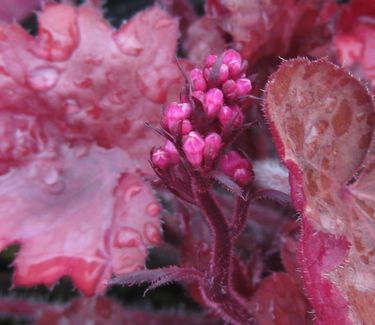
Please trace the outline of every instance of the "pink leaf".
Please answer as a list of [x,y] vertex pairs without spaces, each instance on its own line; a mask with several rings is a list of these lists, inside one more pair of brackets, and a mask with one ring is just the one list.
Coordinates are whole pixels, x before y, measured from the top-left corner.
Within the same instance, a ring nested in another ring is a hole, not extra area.
[[289,275],[282,273],[274,273],[274,274],[264,279],[261,283],[258,289],[253,296],[251,300],[252,305],[257,314],[257,320],[259,325],[278,325],[301,324],[310,324],[311,322],[308,312],[308,306],[307,302],[295,283]]
[[[40,27],[35,39],[16,25],[0,25],[0,109],[21,111],[33,114],[53,116],[63,119],[70,129],[66,134],[71,138],[83,137],[98,141],[100,145],[108,147],[117,146],[123,147],[137,158],[139,153],[143,158],[148,156],[148,148],[156,141],[157,137],[148,132],[144,126],[145,120],[152,123],[159,122],[161,112],[160,104],[175,97],[183,81],[175,61],[177,31],[177,22],[156,6],[140,13],[115,32],[103,17],[98,9],[87,3],[78,8],[67,5],[50,4],[45,6],[44,11],[38,14]],[[151,145],[138,146],[140,138]],[[147,160],[142,159],[142,168],[148,168]],[[165,39],[166,34],[173,35]]]
[[149,246],[159,244],[161,240],[159,207],[149,188],[138,175],[149,172],[147,157],[156,138],[144,127],[144,123],[158,121],[161,113],[160,103],[173,96],[183,80],[174,59],[176,47],[177,22],[156,6],[140,13],[115,32],[104,19],[98,9],[88,2],[78,8],[65,4],[48,4],[39,15],[39,32],[35,39],[16,25],[0,24],[0,129],[2,140],[0,147],[0,251],[12,243],[21,243],[21,249],[15,261],[14,283],[18,285],[52,284],[64,275],[70,276],[78,288],[87,296],[103,291],[112,274],[119,275],[143,268]]
[[[289,53],[292,44],[296,35],[300,37],[299,41],[307,35],[305,43],[308,43],[317,33],[311,33],[311,30],[320,24],[319,17],[319,13],[325,2],[323,1],[296,1],[290,0],[282,1],[272,0],[264,1],[242,0],[231,1],[229,0],[208,0],[206,7],[207,17],[215,20],[217,28],[222,30],[222,38],[225,33],[232,38],[231,46],[238,50],[244,58],[254,62],[269,55],[285,55]],[[205,37],[211,44],[211,39],[216,31],[209,33],[205,33]],[[293,44],[298,47],[301,44]]]
[[160,227],[158,217],[158,206],[146,185],[137,176],[123,175],[127,161],[124,153],[118,149],[105,150],[96,146],[85,148],[77,145],[73,147],[63,146],[57,154],[45,152],[28,163],[0,177],[0,199],[1,213],[0,250],[15,242],[21,243],[22,248],[15,261],[14,283],[18,285],[32,285],[36,283],[52,284],[64,275],[69,275],[83,293],[90,295],[103,290],[112,273],[121,274],[143,267],[148,246],[158,244],[160,240]]
[[375,91],[375,4],[373,1],[359,0],[353,0],[345,7],[336,25],[336,35],[334,39],[334,44],[337,54],[338,60],[343,66],[348,68],[359,76],[369,80],[373,91]]
[[357,181],[353,177],[363,162],[373,160],[373,151],[369,150],[374,131],[375,117],[374,106],[371,97],[362,85],[344,71],[324,61],[311,62],[299,59],[285,62],[271,78],[268,84],[265,112],[280,156],[289,169],[293,202],[304,218],[302,236],[300,246],[300,261],[306,290],[316,311],[318,324],[334,324],[371,323],[372,311],[375,305],[375,275],[373,270],[375,263],[371,254],[375,241],[374,209],[372,196],[374,180],[373,166],[371,162],[362,172]]

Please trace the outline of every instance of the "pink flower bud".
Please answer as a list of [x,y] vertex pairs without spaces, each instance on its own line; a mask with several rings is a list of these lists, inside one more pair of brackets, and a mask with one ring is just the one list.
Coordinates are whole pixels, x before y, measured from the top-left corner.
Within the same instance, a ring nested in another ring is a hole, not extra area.
[[185,120],[182,121],[181,127],[181,131],[182,135],[186,135],[187,134],[191,131],[192,131],[193,128],[191,123],[190,120],[185,119]]
[[197,132],[193,131],[191,131],[183,140],[183,149],[187,159],[193,167],[198,167],[201,165],[203,158],[203,152],[205,145],[205,143],[201,136]]
[[215,55],[208,55],[205,60],[205,68],[211,68],[215,63],[217,59],[217,56]]
[[[221,84],[227,80],[229,75],[229,70],[227,65],[223,64],[222,64],[219,69],[218,75],[217,76],[213,76],[215,80],[215,83]],[[210,78],[212,73],[218,73],[213,71],[214,67],[209,67],[211,68],[204,68],[203,70],[203,74],[204,78],[208,81]]]
[[178,152],[176,148],[172,142],[168,140],[165,144],[163,149],[169,154],[170,161],[172,164],[176,164],[179,163],[180,159],[179,153]]
[[210,76],[211,70],[212,72],[212,67],[208,68],[204,68],[203,71],[203,75],[205,79],[206,80],[208,81]]
[[233,126],[238,127],[242,125],[244,117],[242,112],[239,106],[235,105],[231,107],[226,106],[222,106],[218,114],[218,118],[221,125],[224,126],[234,119],[233,124]]
[[239,185],[244,186],[250,183],[254,176],[249,164],[248,168],[240,168],[236,169],[234,173],[233,178]]
[[154,165],[162,170],[164,170],[168,168],[170,166],[171,162],[170,155],[166,150],[161,148],[156,148],[158,149],[153,150],[152,156],[151,158]]
[[219,83],[223,83],[224,82],[228,79],[229,75],[229,69],[227,65],[226,64],[222,64],[220,67],[219,75],[218,80]]
[[189,117],[192,111],[192,106],[188,103],[179,103],[173,102],[166,107],[164,118],[165,119],[164,123],[171,132],[175,129],[175,125],[179,122]]
[[204,103],[204,108],[206,113],[208,117],[215,117],[219,111],[223,104],[223,93],[217,88],[212,88],[207,92]]
[[222,146],[222,140],[219,134],[212,132],[206,136],[205,141],[204,155],[205,159],[214,160],[217,156]]
[[229,70],[229,73],[230,77],[234,78],[238,77],[241,72],[242,68],[242,62],[241,55],[236,51],[232,49],[228,49],[230,50],[225,51],[223,57],[223,63],[227,65]]
[[207,86],[206,83],[205,79],[204,79],[202,70],[196,68],[192,70],[191,70],[190,74],[191,82],[192,82],[194,91],[206,91]]
[[236,83],[238,91],[238,95],[240,96],[244,96],[249,94],[252,88],[251,82],[249,79],[245,78],[241,78],[236,81]]
[[232,100],[237,98],[238,96],[238,90],[237,85],[235,81],[231,79],[227,80],[226,80],[222,86],[222,91],[225,97]]
[[231,151],[224,155],[223,155],[219,163],[219,169],[225,174],[231,177],[233,177],[234,173],[237,168],[241,163],[242,158],[237,151]]
[[225,174],[230,177],[240,185],[243,186],[248,184],[253,178],[253,174],[252,167],[250,163],[247,159],[243,158],[235,151],[230,151],[221,158],[219,165],[220,170]]

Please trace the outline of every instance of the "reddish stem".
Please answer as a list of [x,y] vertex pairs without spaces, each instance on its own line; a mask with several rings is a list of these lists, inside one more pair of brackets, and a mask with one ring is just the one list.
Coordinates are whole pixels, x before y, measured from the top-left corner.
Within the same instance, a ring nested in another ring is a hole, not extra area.
[[208,281],[202,289],[209,305],[227,320],[234,324],[257,324],[248,307],[232,293],[230,277],[231,272],[232,256],[234,241],[231,235],[230,227],[227,220],[213,196],[209,188],[203,185],[205,182],[197,177],[192,177],[193,182],[192,187],[196,204],[200,208],[208,223],[213,237],[210,269],[208,275]]

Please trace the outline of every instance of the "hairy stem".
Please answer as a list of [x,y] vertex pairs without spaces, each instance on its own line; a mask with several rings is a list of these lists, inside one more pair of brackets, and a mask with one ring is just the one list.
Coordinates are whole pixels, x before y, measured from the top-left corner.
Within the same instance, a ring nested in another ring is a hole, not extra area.
[[205,217],[210,227],[213,240],[210,268],[208,276],[208,280],[203,290],[209,305],[213,308],[227,320],[234,324],[256,324],[256,321],[246,305],[234,295],[232,293],[231,282],[230,278],[233,247],[234,243],[228,222],[208,187],[203,185],[203,180],[194,177],[192,187],[196,204],[200,209]]

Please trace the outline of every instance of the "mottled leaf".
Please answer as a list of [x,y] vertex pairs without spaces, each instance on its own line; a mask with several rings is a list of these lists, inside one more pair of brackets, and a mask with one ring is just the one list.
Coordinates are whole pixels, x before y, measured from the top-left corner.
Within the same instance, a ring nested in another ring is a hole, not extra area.
[[323,61],[310,62],[306,60],[299,59],[285,62],[271,78],[267,86],[265,111],[280,156],[289,170],[292,196],[295,207],[302,213],[304,219],[300,247],[300,261],[305,287],[317,314],[318,323],[325,324],[368,323],[375,304],[375,289],[372,285],[375,279],[373,269],[375,264],[370,253],[375,244],[375,231],[372,186],[374,179],[371,164],[366,167],[356,181],[356,173],[361,171],[361,163],[373,160],[370,144],[373,138],[375,119],[374,107],[371,97],[361,84],[342,69]]

